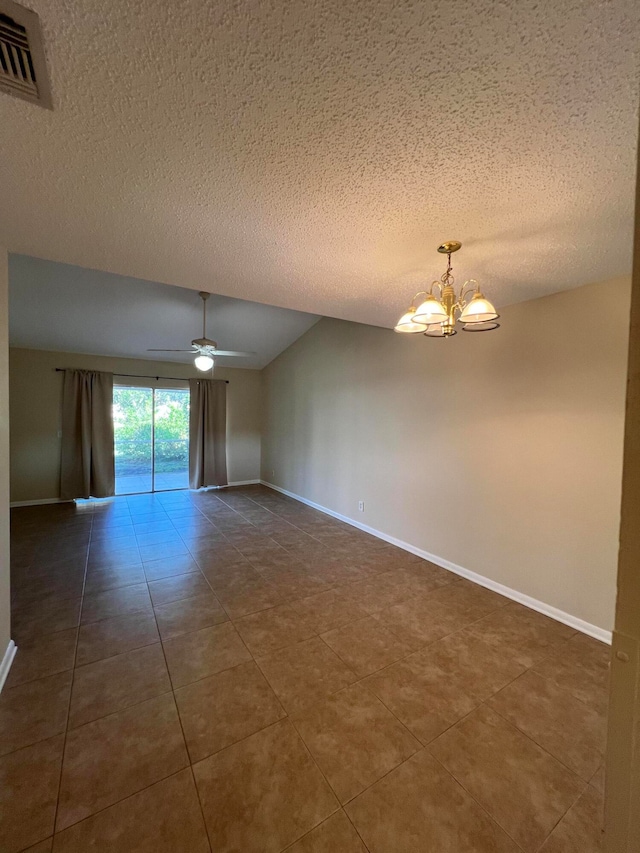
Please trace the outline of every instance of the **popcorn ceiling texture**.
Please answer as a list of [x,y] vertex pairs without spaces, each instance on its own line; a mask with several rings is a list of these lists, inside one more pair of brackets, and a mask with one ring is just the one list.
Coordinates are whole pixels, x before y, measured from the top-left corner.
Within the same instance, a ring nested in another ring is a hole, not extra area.
[[154,0],[28,0],[41,17],[54,99],[53,113],[0,93],[0,240],[10,251],[388,327],[416,289],[443,273],[443,259],[434,250],[444,238],[464,241],[453,268],[459,279],[477,277],[500,306],[626,273],[630,268],[638,92],[639,8],[635,0],[540,2],[388,0],[239,0],[158,2]]

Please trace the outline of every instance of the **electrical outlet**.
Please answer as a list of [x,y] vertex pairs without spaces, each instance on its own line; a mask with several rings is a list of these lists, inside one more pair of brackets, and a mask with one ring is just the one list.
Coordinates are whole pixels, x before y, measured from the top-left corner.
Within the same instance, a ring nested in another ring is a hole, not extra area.
[[364,501],[359,501],[358,504],[358,509],[360,512],[364,512]]

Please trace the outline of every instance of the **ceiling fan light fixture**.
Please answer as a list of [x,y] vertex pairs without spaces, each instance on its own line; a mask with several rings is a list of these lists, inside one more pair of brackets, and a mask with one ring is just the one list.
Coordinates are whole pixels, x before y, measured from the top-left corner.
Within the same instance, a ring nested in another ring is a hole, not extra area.
[[214,360],[211,356],[203,354],[199,354],[194,361],[195,367],[199,370],[204,372],[214,367]]

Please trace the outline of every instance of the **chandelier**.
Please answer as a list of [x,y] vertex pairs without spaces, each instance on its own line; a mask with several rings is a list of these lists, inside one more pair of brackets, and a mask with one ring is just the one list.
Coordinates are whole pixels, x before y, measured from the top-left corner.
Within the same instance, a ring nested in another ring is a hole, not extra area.
[[[402,316],[394,328],[395,332],[409,334],[423,334],[428,337],[448,338],[456,334],[456,322],[461,323],[463,331],[475,332],[488,331],[499,328],[499,323],[495,322],[499,317],[492,303],[483,296],[477,282],[472,279],[465,282],[456,296],[454,278],[452,274],[451,255],[462,247],[460,241],[447,241],[438,247],[437,252],[447,255],[447,269],[439,281],[433,281],[429,291],[420,291],[414,296],[410,307]],[[425,297],[420,303],[416,305],[420,297]],[[434,292],[435,287],[438,291],[438,296]]]

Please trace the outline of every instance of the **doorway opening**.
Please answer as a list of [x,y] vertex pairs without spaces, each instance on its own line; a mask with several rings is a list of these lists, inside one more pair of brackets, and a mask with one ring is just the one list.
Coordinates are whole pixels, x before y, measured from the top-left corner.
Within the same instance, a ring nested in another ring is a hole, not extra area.
[[114,386],[113,409],[115,464],[115,491],[117,495],[187,489],[189,484],[189,416],[190,394],[187,388],[173,389],[125,386]]

